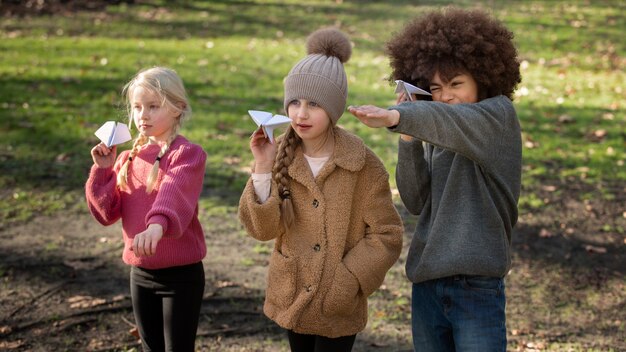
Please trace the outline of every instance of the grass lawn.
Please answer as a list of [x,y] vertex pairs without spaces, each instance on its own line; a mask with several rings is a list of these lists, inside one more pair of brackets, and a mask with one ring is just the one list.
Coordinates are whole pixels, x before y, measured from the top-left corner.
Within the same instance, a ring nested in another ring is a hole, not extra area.
[[[119,97],[120,89],[138,69],[156,65],[172,66],[181,74],[189,91],[194,112],[193,119],[182,132],[209,152],[207,186],[238,191],[247,175],[243,172],[251,159],[245,138],[253,127],[245,110],[262,109],[278,112],[282,109],[282,79],[293,64],[303,57],[306,34],[321,26],[338,25],[354,40],[354,55],[346,66],[350,81],[349,103],[392,104],[394,95],[387,81],[389,69],[382,45],[409,19],[429,9],[455,2],[433,1],[417,6],[408,1],[376,2],[283,1],[229,2],[180,1],[163,8],[157,0],[134,6],[110,6],[103,12],[82,12],[65,15],[2,19],[0,51],[0,116],[2,121],[0,147],[2,200],[0,220],[4,223],[26,219],[38,213],[51,213],[75,203],[74,191],[80,190],[90,163],[89,148],[97,142],[92,132],[107,119],[125,120]],[[621,1],[607,1],[591,6],[587,2],[531,1],[501,2],[481,1],[472,6],[489,8],[514,31],[522,60],[523,80],[518,89],[516,103],[524,133],[524,186],[530,190],[545,184],[583,181],[609,199],[622,190],[618,185],[626,180],[624,138],[625,50],[621,36],[626,24]],[[391,172],[395,164],[395,136],[361,126],[347,113],[340,124],[360,135],[383,159]],[[542,206],[531,192],[523,192],[521,203],[523,210]],[[469,6],[469,2],[459,1],[458,6]]]

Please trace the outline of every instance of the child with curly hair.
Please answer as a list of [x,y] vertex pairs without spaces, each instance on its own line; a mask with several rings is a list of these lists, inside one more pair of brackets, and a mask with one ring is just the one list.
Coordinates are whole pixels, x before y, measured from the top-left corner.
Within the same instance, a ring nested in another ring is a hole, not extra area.
[[387,127],[390,131],[400,133],[396,180],[401,197],[407,209],[420,216],[407,258],[406,273],[412,283],[412,331],[415,351],[506,351],[506,330],[504,278],[511,266],[511,234],[518,217],[517,204],[520,192],[522,155],[520,126],[512,101],[514,89],[521,80],[517,51],[513,43],[513,34],[501,23],[482,11],[449,8],[426,14],[413,20],[386,45],[391,60],[392,78],[406,81],[431,92],[433,101],[418,100],[400,103],[407,98],[399,94],[398,105],[385,109],[370,105],[349,108],[350,112],[370,127]]
[[174,70],[163,67],[153,67],[139,72],[124,88],[123,92],[127,105],[130,123],[134,123],[139,132],[131,150],[122,152],[116,159],[117,149],[101,143],[92,148],[91,153],[94,162],[85,187],[87,202],[91,213],[102,225],[110,225],[121,219],[124,240],[123,261],[130,266],[130,289],[134,314],[144,351],[194,351],[196,335],[205,282],[202,260],[206,254],[205,238],[198,216],[198,203],[204,180],[206,154],[200,146],[192,143],[178,133],[183,121],[191,116],[191,109],[182,80]]
[[269,263],[264,313],[286,330],[292,351],[351,351],[357,333],[364,329],[368,319],[367,299],[382,283],[386,273],[399,257],[402,245],[403,225],[392,201],[387,171],[381,161],[359,138],[336,125],[345,110],[347,94],[347,80],[343,65],[351,55],[351,41],[337,29],[322,29],[311,34],[307,41],[308,55],[292,68],[284,82],[284,107],[292,122],[276,147],[259,131],[252,138],[250,146],[255,162],[254,169],[239,202],[239,219],[251,236],[262,241],[275,240]]

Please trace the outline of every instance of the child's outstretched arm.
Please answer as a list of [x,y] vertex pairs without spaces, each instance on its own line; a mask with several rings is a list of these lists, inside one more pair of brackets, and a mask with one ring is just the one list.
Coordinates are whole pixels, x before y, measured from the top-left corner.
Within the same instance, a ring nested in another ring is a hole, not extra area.
[[394,132],[409,135],[427,143],[458,153],[476,162],[490,171],[497,169],[507,169],[512,162],[516,162],[521,156],[521,136],[519,122],[512,102],[504,95],[483,100],[477,103],[467,104],[450,104],[435,102],[420,102],[405,103],[385,109],[370,105],[360,106],[350,106],[349,111],[365,124],[371,127],[386,127]]
[[396,126],[389,127],[391,131],[410,135],[422,141],[462,155],[476,162],[492,175],[510,171],[512,165],[520,164],[521,157],[521,133],[518,119],[512,102],[504,95],[483,100],[477,103],[465,104],[449,104],[437,102],[417,102],[395,106],[390,108],[401,116]]
[[369,127],[375,128],[396,126],[399,122],[400,116],[399,112],[395,110],[389,110],[371,105],[364,105],[362,106],[352,106],[348,107],[349,112],[355,116],[363,123]]

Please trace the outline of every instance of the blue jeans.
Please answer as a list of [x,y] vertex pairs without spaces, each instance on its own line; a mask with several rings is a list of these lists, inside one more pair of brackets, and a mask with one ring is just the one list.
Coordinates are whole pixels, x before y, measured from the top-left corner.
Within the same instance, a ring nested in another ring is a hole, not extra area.
[[505,306],[506,302],[504,280],[499,278],[476,276],[454,276],[413,284],[412,293],[412,330],[414,350],[439,352],[450,351],[506,351],[506,327]]

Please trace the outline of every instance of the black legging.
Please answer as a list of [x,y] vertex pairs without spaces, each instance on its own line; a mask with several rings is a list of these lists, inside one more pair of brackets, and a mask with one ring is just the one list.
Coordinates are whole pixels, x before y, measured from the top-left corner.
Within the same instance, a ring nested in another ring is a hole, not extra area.
[[315,335],[299,334],[287,329],[290,347],[292,352],[350,352],[355,341],[356,335],[345,336],[336,338],[331,338]]
[[144,351],[158,352],[165,351],[194,351],[197,328],[204,289],[205,279],[203,266],[201,262],[189,265],[152,270],[132,267],[130,275],[130,287],[134,313]]

